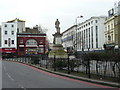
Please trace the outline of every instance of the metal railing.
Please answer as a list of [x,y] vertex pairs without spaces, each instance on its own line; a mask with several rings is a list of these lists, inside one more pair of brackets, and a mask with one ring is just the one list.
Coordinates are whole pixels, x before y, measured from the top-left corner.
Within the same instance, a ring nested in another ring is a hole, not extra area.
[[78,58],[70,59],[68,55],[68,58],[61,58],[57,59],[56,57],[52,58],[48,58],[48,56],[46,55],[42,55],[38,56],[24,56],[13,58],[4,58],[3,60],[18,62],[29,64],[34,64],[39,66],[40,67],[46,68],[51,70],[58,71],[65,71],[69,74],[73,72],[82,73],[86,74],[88,77],[89,78],[94,78],[92,77],[96,76],[100,78],[108,77],[113,79],[114,82],[114,79],[119,80],[120,80],[120,58],[116,57],[112,58],[113,59],[103,58],[90,58],[83,55],[82,54],[80,58]]

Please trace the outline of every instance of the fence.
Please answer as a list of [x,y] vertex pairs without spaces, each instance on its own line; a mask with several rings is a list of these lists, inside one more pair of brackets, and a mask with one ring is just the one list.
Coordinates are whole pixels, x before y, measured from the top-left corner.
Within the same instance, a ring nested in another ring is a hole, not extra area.
[[6,58],[2,60],[4,60],[20,62],[30,64],[35,64],[48,69],[56,71],[63,70],[68,72],[69,74],[73,72],[80,72],[85,74],[88,75],[89,78],[92,78],[92,75],[95,75],[101,77],[108,77],[115,78],[119,80],[120,80],[120,60],[119,55],[115,57],[114,55],[111,59],[110,55],[109,54],[109,58],[105,55],[107,54],[103,55],[103,53],[101,56],[103,57],[100,57],[100,54],[97,56],[92,54],[92,56],[87,54],[82,55],[84,54],[80,55],[80,58],[78,58],[70,59],[69,56],[65,59],[66,58],[61,58],[57,59],[56,57],[52,58],[48,58],[46,55],[36,56],[23,56],[15,58]]

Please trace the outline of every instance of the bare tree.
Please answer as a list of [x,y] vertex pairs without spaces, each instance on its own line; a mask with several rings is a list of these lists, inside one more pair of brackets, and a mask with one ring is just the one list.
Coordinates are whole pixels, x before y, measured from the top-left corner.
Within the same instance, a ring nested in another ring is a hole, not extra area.
[[40,25],[39,24],[38,29],[40,32],[41,33],[47,33],[48,29],[43,27]]

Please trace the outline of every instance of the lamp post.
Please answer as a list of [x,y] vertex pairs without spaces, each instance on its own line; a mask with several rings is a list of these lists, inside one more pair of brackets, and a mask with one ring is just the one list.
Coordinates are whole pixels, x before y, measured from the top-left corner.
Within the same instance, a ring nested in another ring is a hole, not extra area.
[[69,68],[70,63],[69,58],[70,54],[68,52],[68,74],[70,74],[70,66]]
[[78,38],[77,33],[77,19],[79,18],[83,18],[83,16],[80,16],[76,17],[76,37],[75,41],[76,39],[75,45],[75,49],[74,49],[77,53],[77,41],[78,43],[77,38]]
[[55,51],[54,54],[54,71],[56,71],[56,60]]

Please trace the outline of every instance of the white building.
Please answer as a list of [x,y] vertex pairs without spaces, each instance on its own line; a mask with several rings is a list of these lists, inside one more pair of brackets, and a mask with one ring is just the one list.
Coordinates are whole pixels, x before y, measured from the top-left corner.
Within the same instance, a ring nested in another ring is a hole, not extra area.
[[81,23],[77,25],[77,51],[87,51],[91,50],[89,51],[96,50],[101,50],[103,49],[104,39],[104,30],[105,28],[104,23],[106,19],[106,17],[104,16],[100,16],[98,17],[92,17],[84,22]]
[[25,30],[25,21],[20,20],[16,18],[17,19],[11,20],[13,21],[2,22],[1,29],[1,43],[2,53],[15,53],[17,49],[17,33],[20,32],[26,31]]
[[67,50],[73,50],[74,49],[74,45],[73,38],[75,34],[76,26],[77,25],[74,25],[72,26],[66,30],[61,34],[63,34],[62,39],[62,44],[65,50],[69,49]]
[[0,27],[0,49],[1,47],[1,25]]

